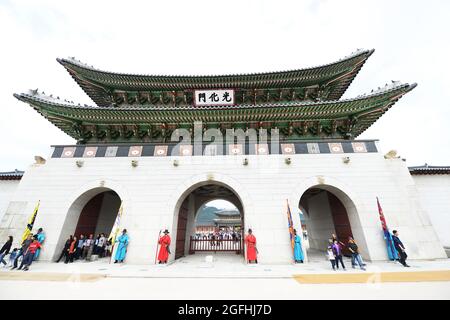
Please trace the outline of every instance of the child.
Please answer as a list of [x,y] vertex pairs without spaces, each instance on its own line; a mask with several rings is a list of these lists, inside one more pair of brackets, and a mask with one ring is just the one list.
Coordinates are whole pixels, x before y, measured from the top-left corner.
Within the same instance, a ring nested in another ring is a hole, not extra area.
[[336,271],[336,262],[335,257],[332,246],[333,244],[333,240],[331,239],[329,239],[329,244],[327,248],[327,258],[330,260],[332,267],[333,270]]

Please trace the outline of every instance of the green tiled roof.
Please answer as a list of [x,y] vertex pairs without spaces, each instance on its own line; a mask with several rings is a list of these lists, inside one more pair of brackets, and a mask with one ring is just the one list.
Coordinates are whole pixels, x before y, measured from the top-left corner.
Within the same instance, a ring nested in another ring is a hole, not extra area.
[[[158,105],[105,107],[75,105],[66,101],[39,94],[35,91],[13,95],[18,99],[29,104],[47,119],[69,135],[81,142],[88,142],[97,139],[95,135],[100,131],[115,127],[120,131],[123,127],[132,128],[129,135],[123,132],[118,135],[118,140],[133,138],[138,140],[136,131],[152,126],[156,128],[179,127],[192,127],[194,121],[202,121],[205,125],[222,126],[228,123],[232,129],[237,124],[242,124],[250,126],[255,123],[268,123],[270,128],[288,126],[299,135],[306,134],[309,127],[315,135],[320,138],[320,127],[324,127],[328,133],[327,138],[341,138],[356,137],[368,128],[396,102],[402,96],[414,88],[417,84],[403,84],[395,83],[368,95],[364,95],[356,98],[336,101],[263,103],[254,105],[246,104],[229,107],[217,107],[213,106],[197,107],[190,105]],[[288,140],[291,133],[287,131],[284,135]],[[98,138],[107,142],[109,137]],[[343,128],[336,131],[337,125]],[[317,125],[319,132],[314,131]],[[87,136],[86,129],[90,132]]]
[[114,103],[114,93],[131,92],[135,94],[146,93],[156,91],[191,91],[197,89],[233,88],[240,89],[265,89],[302,88],[315,87],[323,92],[320,100],[339,100],[362,67],[365,61],[375,50],[360,50],[336,62],[316,67],[287,71],[248,74],[230,75],[184,76],[141,75],[106,72],[80,62],[74,58],[62,59],[57,59],[67,70],[76,81],[98,106],[106,107]]

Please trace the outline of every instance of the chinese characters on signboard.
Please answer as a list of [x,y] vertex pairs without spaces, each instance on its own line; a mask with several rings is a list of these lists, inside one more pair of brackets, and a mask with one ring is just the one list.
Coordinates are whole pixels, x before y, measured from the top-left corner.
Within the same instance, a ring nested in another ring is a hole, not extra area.
[[196,106],[223,106],[234,105],[234,89],[218,89],[216,90],[194,90],[194,101]]

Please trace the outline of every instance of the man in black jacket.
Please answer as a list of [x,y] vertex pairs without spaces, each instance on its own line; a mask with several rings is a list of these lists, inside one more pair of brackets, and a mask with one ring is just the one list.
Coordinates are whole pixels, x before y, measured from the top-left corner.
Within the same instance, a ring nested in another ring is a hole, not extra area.
[[398,235],[399,235],[397,230],[393,230],[393,234],[392,239],[393,239],[394,245],[398,253],[400,258],[399,261],[404,267],[410,267],[406,262],[407,256],[404,245],[403,244],[399,238]]
[[4,259],[5,256],[9,254],[12,245],[13,239],[12,235],[11,237],[10,235],[8,240],[3,246],[0,250],[0,262],[4,264],[6,266],[7,263],[6,262]]

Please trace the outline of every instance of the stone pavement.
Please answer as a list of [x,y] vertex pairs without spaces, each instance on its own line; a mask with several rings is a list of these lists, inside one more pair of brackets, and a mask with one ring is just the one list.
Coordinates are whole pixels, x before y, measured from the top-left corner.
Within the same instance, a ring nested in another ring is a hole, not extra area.
[[[332,271],[329,261],[319,255],[310,257],[310,262],[302,264],[273,265],[257,264],[245,264],[241,256],[224,253],[218,253],[213,256],[214,262],[206,262],[206,254],[200,254],[190,255],[167,265],[156,265],[152,264],[144,265],[114,264],[110,264],[107,257],[94,262],[77,261],[70,264],[46,262],[34,262],[29,271],[25,272],[16,270],[12,271],[8,269],[0,267],[0,279],[19,279],[27,274],[38,274],[45,275],[56,274],[58,278],[61,274],[78,275],[94,275],[98,277],[121,278],[290,278],[300,275],[337,275],[335,276],[354,274],[406,273],[437,271],[450,271],[450,259],[408,261],[412,268],[405,268],[397,262],[367,262],[367,271],[351,268],[350,259],[344,259],[348,271]],[[409,281],[415,277],[408,277]]]
[[[253,299],[260,300],[295,299],[299,300],[320,299],[450,299],[450,281],[441,279],[450,279],[450,260],[424,261],[410,261],[411,268],[405,268],[398,263],[390,262],[367,263],[367,272],[352,268],[348,259],[344,261],[350,269],[346,271],[332,271],[328,261],[318,255],[307,264],[293,265],[246,265],[239,256],[216,254],[214,263],[205,263],[205,256],[197,254],[180,259],[166,266],[148,265],[109,264],[108,258],[93,262],[76,262],[71,264],[38,262],[32,265],[30,271],[11,271],[0,267],[0,300],[15,299],[34,299],[39,288],[39,299],[133,299],[224,300],[238,300]],[[394,273],[396,281],[400,275],[406,282],[385,282],[381,279]],[[439,280],[435,275],[445,275]]]

